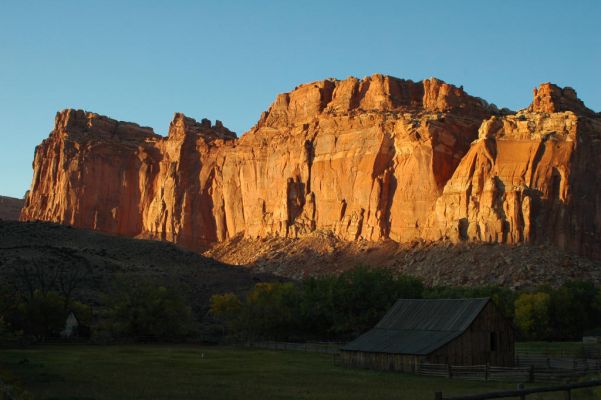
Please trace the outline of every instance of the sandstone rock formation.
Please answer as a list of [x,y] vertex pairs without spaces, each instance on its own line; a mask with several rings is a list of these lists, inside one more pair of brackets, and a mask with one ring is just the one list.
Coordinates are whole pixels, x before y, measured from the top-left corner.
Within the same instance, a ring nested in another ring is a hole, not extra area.
[[477,139],[464,157],[438,200],[423,238],[430,239],[450,238],[455,241],[468,240],[507,243],[529,242],[534,243],[549,242],[585,255],[601,259],[601,176],[599,156],[601,149],[601,118],[583,105],[571,88],[562,89],[547,83],[536,89],[533,103],[528,108],[513,115],[491,118],[483,122]]
[[417,238],[508,242],[547,242],[588,255],[600,256],[601,204],[598,152],[601,133],[601,118],[582,104],[572,89],[545,84],[535,91],[535,99],[528,109],[511,116],[458,88],[433,78],[418,83],[376,74],[363,79],[327,80],[301,85],[291,92],[279,95],[253,128],[238,139],[218,121],[214,126],[206,119],[200,123],[176,113],[167,137],[158,136],[150,129],[81,111],[66,110],[58,114],[54,131],[36,150],[33,182],[21,219],[42,219],[121,234],[168,240],[196,250],[241,234],[248,238],[299,237],[318,230],[331,231],[341,240],[392,240],[403,243]]

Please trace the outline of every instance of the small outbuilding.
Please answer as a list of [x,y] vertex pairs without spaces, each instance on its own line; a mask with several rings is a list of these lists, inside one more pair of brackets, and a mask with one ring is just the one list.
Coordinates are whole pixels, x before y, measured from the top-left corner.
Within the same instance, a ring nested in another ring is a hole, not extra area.
[[68,315],[65,322],[65,327],[61,333],[61,337],[66,339],[73,338],[78,336],[80,324],[78,319],[74,312],[70,311]]
[[374,328],[341,348],[341,364],[352,367],[415,372],[420,363],[449,364],[454,365],[477,365],[514,366],[515,332],[512,322],[503,315],[489,298],[475,299],[399,299]]

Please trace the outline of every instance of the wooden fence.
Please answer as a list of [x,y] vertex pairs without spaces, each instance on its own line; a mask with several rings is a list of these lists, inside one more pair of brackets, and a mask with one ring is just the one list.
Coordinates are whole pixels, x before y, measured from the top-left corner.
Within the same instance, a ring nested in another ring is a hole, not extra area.
[[[545,354],[535,353],[521,353],[516,355],[516,365],[512,367],[500,367],[487,365],[465,366],[456,366],[445,364],[438,364],[420,363],[416,370],[417,375],[457,379],[487,381],[545,383],[569,382],[592,373],[601,373],[601,359],[563,358],[554,358]],[[286,350],[325,353],[332,354],[335,365],[344,365],[340,360],[339,350],[343,343],[333,342],[312,342],[302,343],[267,341],[246,343],[246,347],[251,347],[278,350]]]
[[286,342],[264,341],[262,342],[254,342],[246,343],[246,347],[252,347],[277,350],[288,350],[320,353],[337,354],[340,348],[344,343],[332,342],[314,342],[300,343]]
[[[459,366],[444,364],[418,363],[414,373],[421,376],[442,377],[452,379],[474,380],[485,381],[544,383],[571,382],[593,373],[601,373],[601,364],[600,360],[574,359],[530,359],[522,358],[519,364],[513,367],[503,367],[487,365]],[[353,367],[347,363],[343,363],[339,353],[332,352],[334,364],[338,366]],[[379,368],[371,366],[364,366],[364,368]]]
[[468,366],[454,366],[446,364],[431,364],[421,363],[416,371],[418,375],[440,377],[444,377],[452,379],[478,380],[485,381],[522,382],[553,382],[570,381],[594,372],[600,372],[601,369],[581,369],[559,368],[542,368],[533,366],[499,367],[486,365]]
[[594,381],[547,387],[531,388],[524,389],[523,387],[516,390],[492,392],[474,395],[448,397],[444,397],[442,392],[434,392],[434,400],[484,400],[504,398],[518,398],[523,400],[527,398],[528,395],[534,394],[556,392],[564,392],[566,400],[571,400],[572,391],[574,390],[601,386],[601,381]]
[[518,348],[516,352],[518,356],[549,356],[553,358],[558,358],[562,359],[571,358],[576,358],[601,359],[601,344],[594,344],[580,343],[567,347],[560,347],[549,345],[548,346],[540,345],[535,349],[526,349]]
[[517,366],[533,366],[539,368],[556,368],[563,369],[586,370],[601,371],[601,359],[595,358],[556,357],[551,356],[539,353],[518,353],[516,355],[515,362]]

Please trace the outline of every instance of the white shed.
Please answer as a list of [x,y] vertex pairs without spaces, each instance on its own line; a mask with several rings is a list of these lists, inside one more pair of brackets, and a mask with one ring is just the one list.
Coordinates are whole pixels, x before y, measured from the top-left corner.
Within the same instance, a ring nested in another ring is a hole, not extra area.
[[65,328],[61,333],[61,337],[66,338],[70,338],[78,336],[78,329],[80,324],[74,312],[70,311],[68,315],[65,322]]

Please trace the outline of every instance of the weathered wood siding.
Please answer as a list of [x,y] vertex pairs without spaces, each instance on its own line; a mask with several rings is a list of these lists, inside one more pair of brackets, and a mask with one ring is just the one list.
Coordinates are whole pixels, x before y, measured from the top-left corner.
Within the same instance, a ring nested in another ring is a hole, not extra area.
[[416,373],[419,363],[425,359],[425,356],[406,355],[402,354],[376,353],[352,351],[341,351],[340,356],[340,361],[345,367],[374,369],[379,370],[388,370],[412,373]]
[[493,303],[489,302],[467,330],[459,337],[427,356],[427,362],[440,364],[463,365],[479,365],[488,364],[496,366],[513,366],[514,362],[515,342],[515,333],[511,322],[501,314]]

